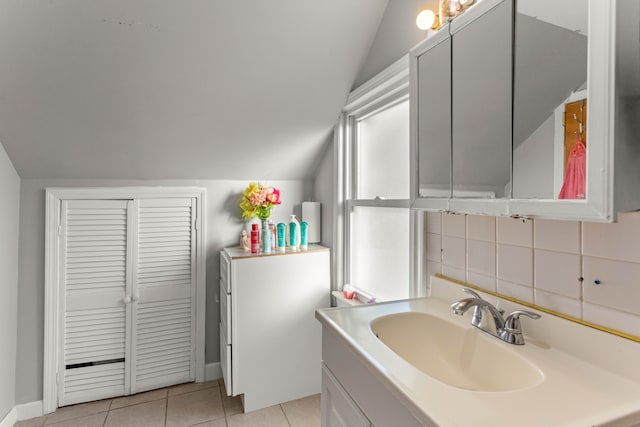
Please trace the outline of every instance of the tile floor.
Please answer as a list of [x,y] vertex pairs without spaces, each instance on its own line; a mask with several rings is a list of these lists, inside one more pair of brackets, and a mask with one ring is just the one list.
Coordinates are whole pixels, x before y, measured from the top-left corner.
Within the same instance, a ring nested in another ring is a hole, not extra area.
[[222,380],[203,383],[189,383],[129,396],[81,404],[65,407],[45,416],[17,422],[14,427],[170,427],[313,427],[320,426],[320,394],[244,414],[239,397],[227,397]]

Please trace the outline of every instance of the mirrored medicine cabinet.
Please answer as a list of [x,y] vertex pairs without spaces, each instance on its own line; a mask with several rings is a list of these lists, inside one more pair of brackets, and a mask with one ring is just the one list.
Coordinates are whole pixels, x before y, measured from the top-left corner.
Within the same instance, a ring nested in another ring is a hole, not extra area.
[[502,215],[600,221],[614,221],[616,212],[640,208],[640,86],[640,0],[602,0],[481,0],[410,51],[412,151],[411,180],[412,208],[473,214]]

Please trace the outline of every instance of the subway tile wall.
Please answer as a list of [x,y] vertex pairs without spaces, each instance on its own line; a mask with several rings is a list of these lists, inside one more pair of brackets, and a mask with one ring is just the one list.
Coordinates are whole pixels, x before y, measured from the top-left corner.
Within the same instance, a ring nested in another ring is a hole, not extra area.
[[556,311],[628,333],[640,336],[640,212],[619,214],[617,223],[610,224],[570,221],[561,221],[433,213],[427,214],[426,251],[428,274],[440,273],[462,281],[542,306]]

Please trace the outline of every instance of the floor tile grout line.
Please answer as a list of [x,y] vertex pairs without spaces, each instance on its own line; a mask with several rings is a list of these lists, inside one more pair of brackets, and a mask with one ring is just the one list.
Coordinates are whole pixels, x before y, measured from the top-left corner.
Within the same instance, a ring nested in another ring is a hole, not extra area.
[[111,399],[109,403],[109,408],[108,406],[107,412],[103,421],[103,427],[107,426],[106,425],[106,424],[114,399]]
[[291,427],[291,423],[288,417],[287,416],[286,412],[283,407],[282,404],[277,405],[279,406],[282,412],[289,427]]
[[[227,413],[227,409],[224,401],[224,397],[222,395],[223,391],[220,387],[220,395],[221,403],[223,411],[225,422],[225,426],[228,426]],[[224,391],[226,395],[226,388]]]
[[213,388],[216,388],[216,386],[214,386],[212,387],[202,388],[202,389],[190,391],[182,393],[169,396],[166,398],[172,397],[176,397],[185,395],[204,391],[209,390]]
[[[45,420],[43,425],[41,426],[45,427],[49,426],[54,427],[62,423],[66,423],[70,421],[80,419],[82,418],[93,417],[97,415],[104,414],[108,414],[109,411],[101,411],[93,413],[77,416],[76,416],[66,419],[61,420],[53,423],[47,424],[47,416],[45,416]],[[105,422],[106,420],[106,415],[105,417]]]
[[166,397],[161,397],[163,398],[157,398],[150,400],[127,405],[125,406],[110,409],[109,412],[116,411],[127,408],[132,408],[130,407],[138,406],[167,399]]
[[[179,387],[180,385],[172,387],[168,387],[167,390],[167,397],[174,397],[190,393],[206,390],[217,387],[219,388],[218,384],[214,385],[210,386],[204,387],[194,390],[180,393],[169,396],[169,393],[168,395],[170,389],[175,387]],[[206,384],[209,382],[204,382],[206,383],[186,383],[189,384]]]
[[168,391],[167,389],[167,396],[165,400],[165,409],[164,426],[166,427],[167,423],[168,413],[168,404],[169,400]]

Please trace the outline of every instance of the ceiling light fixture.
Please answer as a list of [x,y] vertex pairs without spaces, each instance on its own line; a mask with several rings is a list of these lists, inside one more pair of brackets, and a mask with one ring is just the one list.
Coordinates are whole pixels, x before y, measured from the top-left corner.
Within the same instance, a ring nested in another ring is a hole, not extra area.
[[439,0],[439,14],[434,13],[431,9],[425,9],[419,12],[416,18],[416,24],[419,29],[423,30],[427,30],[431,29],[436,30],[440,28],[443,24],[447,23],[456,16],[464,11],[476,2],[476,0]]
[[475,3],[475,0],[459,0],[459,2],[463,9],[465,9],[469,7],[470,6]]
[[439,21],[438,16],[432,11],[428,9],[423,10],[417,15],[416,22],[417,27],[422,30],[436,29],[439,28]]

